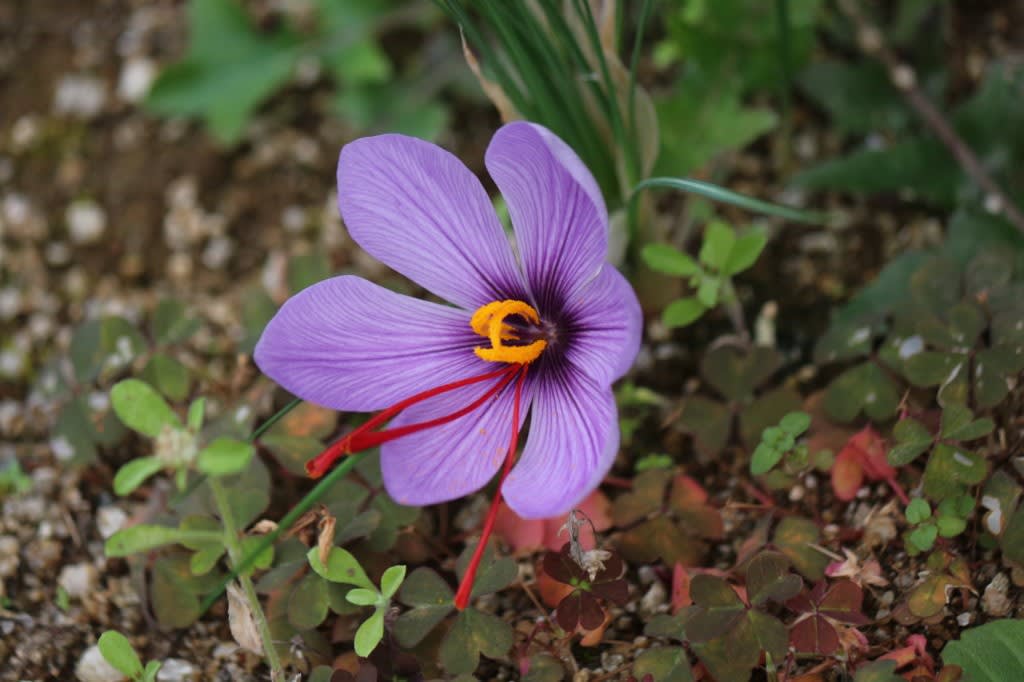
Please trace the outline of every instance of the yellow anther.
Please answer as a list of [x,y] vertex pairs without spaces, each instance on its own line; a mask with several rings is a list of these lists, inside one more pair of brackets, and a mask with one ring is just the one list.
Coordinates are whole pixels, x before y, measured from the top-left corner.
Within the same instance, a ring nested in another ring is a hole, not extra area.
[[478,357],[487,361],[526,364],[536,359],[546,347],[547,342],[541,339],[524,346],[505,346],[502,341],[514,340],[518,338],[513,329],[505,324],[505,319],[512,315],[518,315],[535,324],[539,324],[539,317],[536,311],[526,303],[516,300],[493,301],[479,308],[472,316],[470,325],[476,334],[491,339],[491,348],[476,347],[474,351]]

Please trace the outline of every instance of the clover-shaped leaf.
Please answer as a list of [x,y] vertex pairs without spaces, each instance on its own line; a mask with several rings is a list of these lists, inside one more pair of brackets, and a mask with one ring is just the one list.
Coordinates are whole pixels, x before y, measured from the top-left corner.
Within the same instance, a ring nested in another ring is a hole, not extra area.
[[841,422],[849,422],[862,412],[871,419],[877,421],[888,419],[895,413],[900,401],[899,389],[887,372],[878,364],[870,361],[855,366],[845,371],[829,385],[826,391],[823,406],[830,416]]
[[810,580],[822,580],[828,562],[828,558],[811,546],[820,543],[820,531],[815,523],[809,520],[791,516],[782,519],[776,528],[771,541],[786,557],[801,574]]
[[544,573],[556,581],[570,586],[574,589],[560,601],[556,608],[556,619],[560,627],[567,632],[575,632],[578,626],[589,631],[600,627],[605,619],[605,612],[599,601],[606,600],[623,606],[628,599],[628,585],[622,577],[625,567],[620,557],[610,552],[595,565],[592,572],[579,565],[571,555],[569,543],[565,543],[559,552],[548,552],[544,555],[543,564]]
[[932,446],[934,438],[927,428],[912,418],[907,417],[898,421],[892,432],[897,442],[890,450],[887,456],[888,462],[893,466],[903,466],[911,462]]
[[481,654],[495,659],[503,658],[511,648],[515,640],[514,632],[511,626],[495,616],[481,612],[472,607],[461,611],[442,642],[439,652],[439,662],[446,671],[454,675],[471,673],[477,668]]
[[681,647],[656,647],[642,652],[636,659],[633,665],[633,675],[636,679],[641,680],[648,675],[659,682],[692,682],[693,676],[691,667],[686,650]]
[[936,446],[928,460],[923,479],[925,494],[934,499],[939,500],[961,493],[965,487],[981,483],[989,470],[984,458],[963,448],[941,443]]
[[769,601],[784,602],[799,593],[803,583],[800,577],[789,571],[790,563],[782,553],[768,551],[760,553],[749,562],[746,568],[745,577],[747,592],[747,598],[752,606],[759,606]]
[[733,346],[723,345],[715,348],[705,354],[701,363],[701,374],[715,390],[728,400],[740,400],[751,396],[755,390],[771,377],[782,364],[782,355],[774,349],[762,346],[755,346],[747,350]]
[[443,578],[430,568],[420,566],[410,574],[403,584],[398,595],[401,602],[413,608],[399,616],[395,623],[394,632],[396,638],[403,647],[414,647],[454,609],[453,599],[454,594]]

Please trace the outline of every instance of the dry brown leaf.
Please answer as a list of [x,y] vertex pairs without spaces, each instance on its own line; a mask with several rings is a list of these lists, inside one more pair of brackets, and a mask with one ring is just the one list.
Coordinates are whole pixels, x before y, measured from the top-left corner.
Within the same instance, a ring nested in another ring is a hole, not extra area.
[[242,589],[232,582],[227,588],[229,626],[232,636],[241,647],[255,654],[262,656],[263,650],[262,641],[251,609]]

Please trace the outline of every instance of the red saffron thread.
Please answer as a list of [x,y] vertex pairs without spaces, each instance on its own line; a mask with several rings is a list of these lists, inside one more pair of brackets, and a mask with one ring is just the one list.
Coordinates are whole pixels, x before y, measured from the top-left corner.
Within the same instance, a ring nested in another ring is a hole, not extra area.
[[483,527],[480,539],[476,547],[460,584],[454,600],[455,607],[460,611],[465,609],[469,602],[478,567],[481,562],[488,540],[492,533],[500,503],[502,499],[502,487],[514,463],[518,444],[519,428],[519,418],[522,388],[527,371],[527,365],[522,365],[516,382],[512,421],[512,430],[509,448],[496,492],[489,509]]
[[[305,464],[306,473],[313,479],[322,477],[339,458],[421,430],[442,425],[461,417],[476,409],[510,382],[518,368],[515,364],[498,370],[429,389],[388,407],[348,434],[329,446],[321,453]],[[448,415],[435,419],[377,432],[373,430],[396,416],[406,408],[433,397],[467,386],[481,382],[501,376],[499,382],[471,404]]]

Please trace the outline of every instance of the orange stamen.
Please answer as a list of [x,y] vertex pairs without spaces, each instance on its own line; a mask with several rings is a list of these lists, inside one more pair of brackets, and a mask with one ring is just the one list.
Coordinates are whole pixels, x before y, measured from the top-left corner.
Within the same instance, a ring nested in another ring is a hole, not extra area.
[[508,451],[495,495],[486,516],[480,539],[471,558],[454,599],[454,606],[461,611],[467,607],[471,596],[473,584],[487,544],[493,530],[502,496],[502,487],[514,463],[518,444],[519,428],[519,420],[522,388],[527,371],[527,367],[524,363],[516,381],[512,421],[512,432]]
[[[450,422],[476,409],[493,396],[511,381],[518,367],[508,366],[495,371],[464,379],[426,390],[385,409],[328,447],[321,453],[306,463],[305,468],[308,475],[315,479],[324,475],[338,459],[346,455],[361,451],[402,436]],[[464,387],[498,377],[502,378],[485,393],[470,404],[448,415],[431,420],[380,431],[373,431],[396,416],[405,409],[430,398]]]

